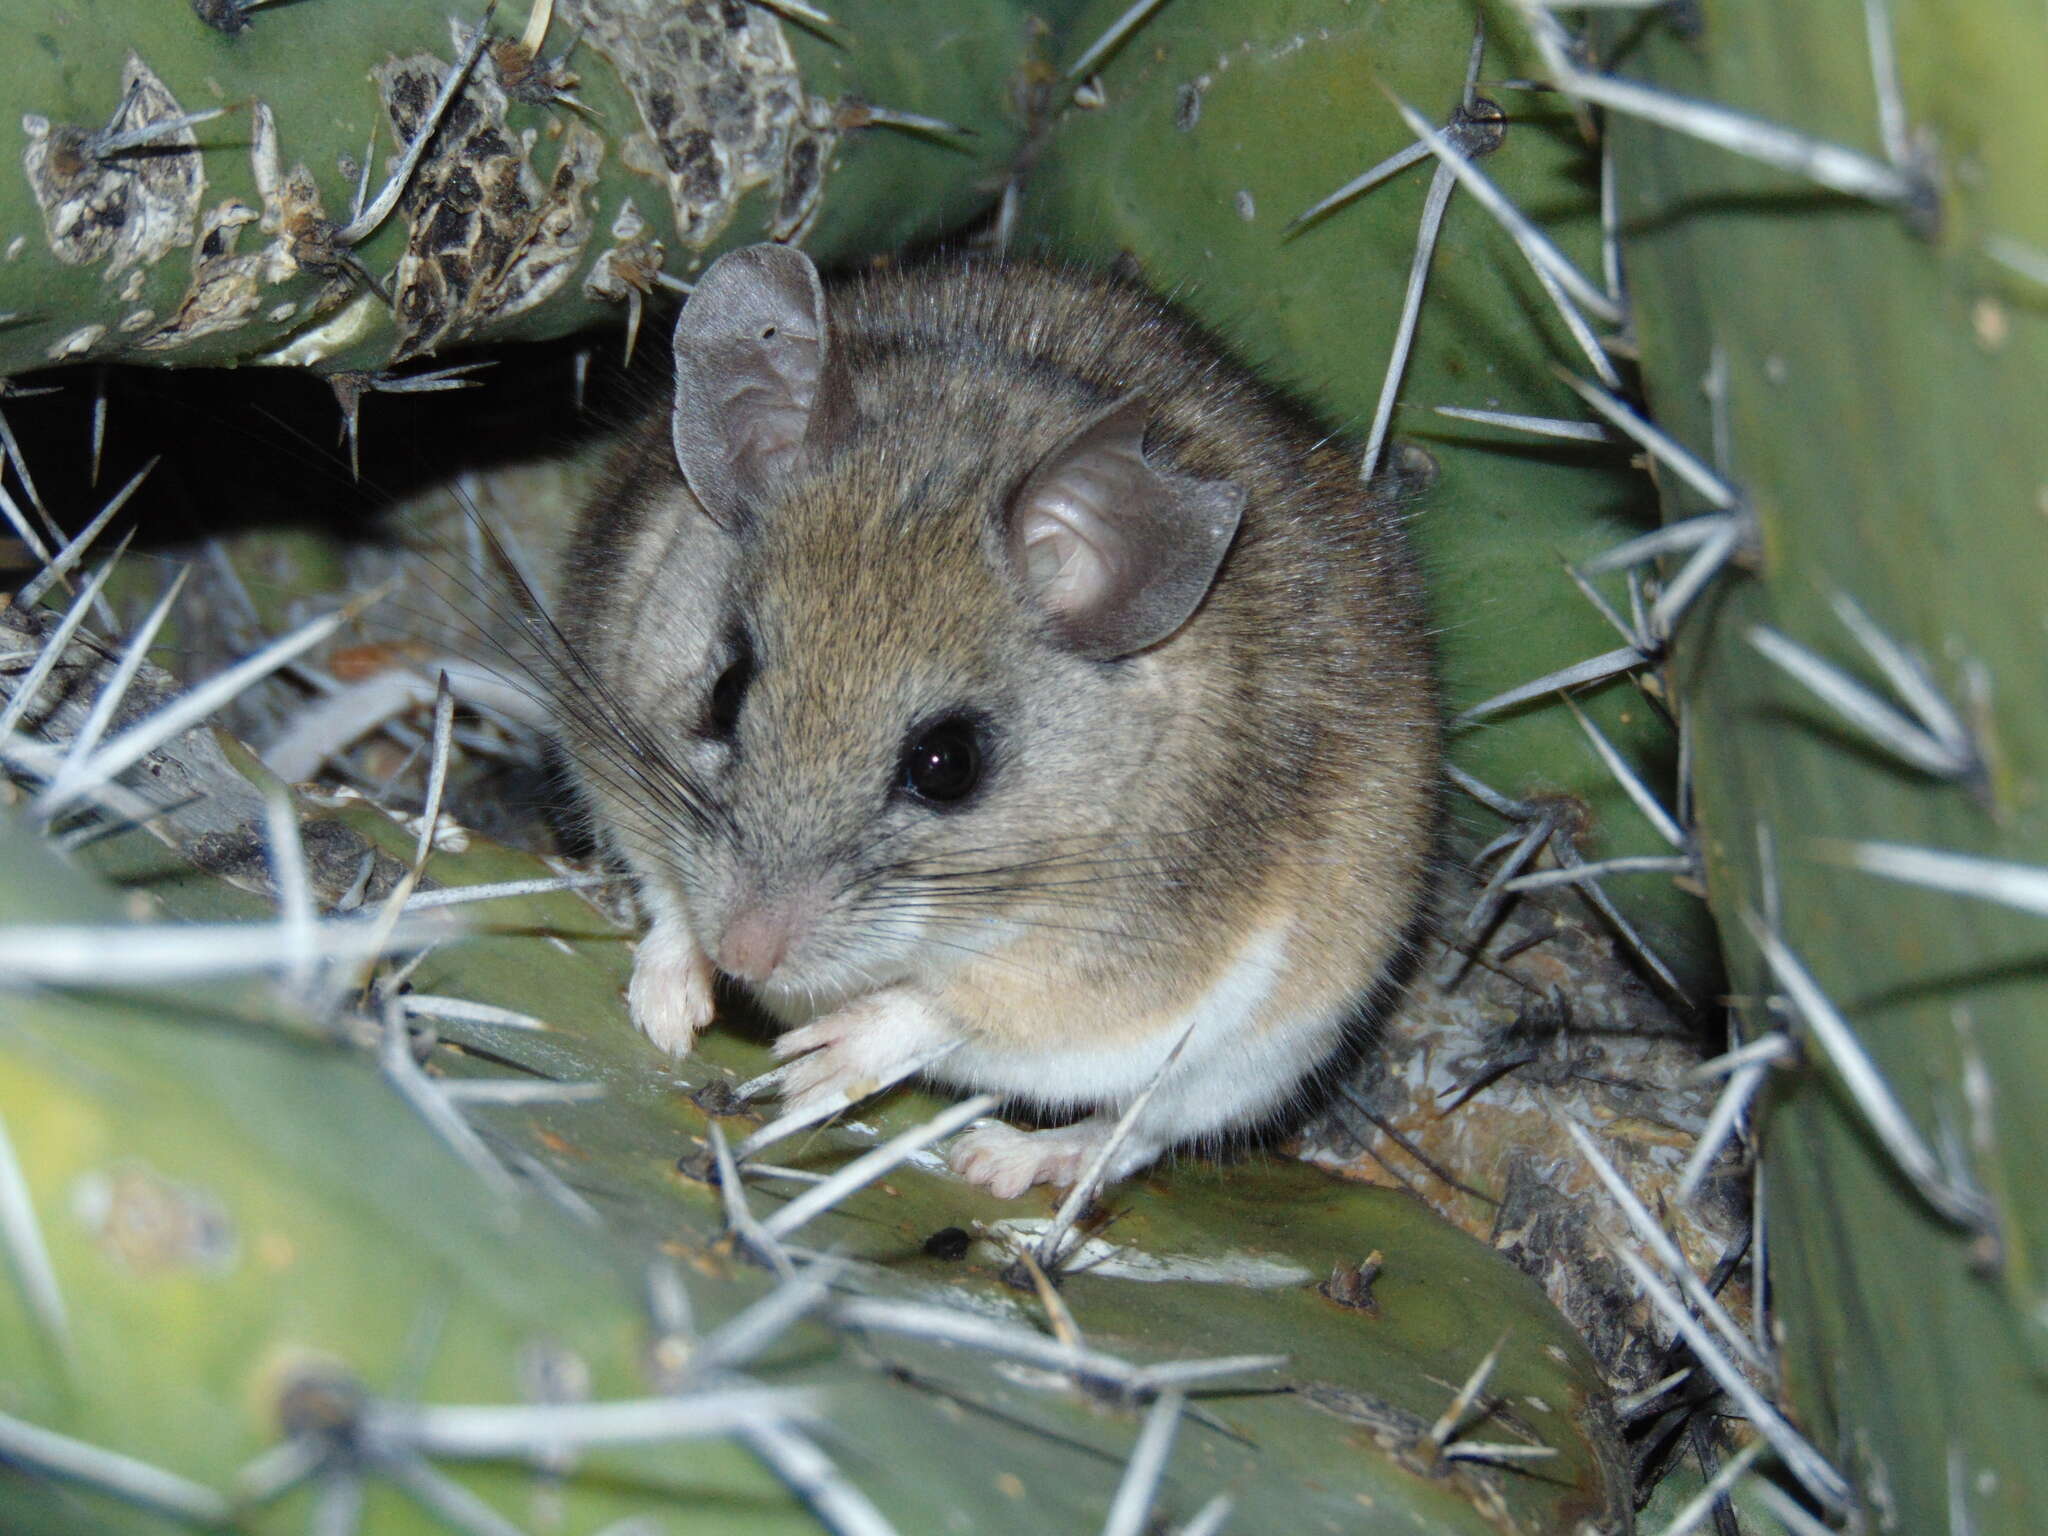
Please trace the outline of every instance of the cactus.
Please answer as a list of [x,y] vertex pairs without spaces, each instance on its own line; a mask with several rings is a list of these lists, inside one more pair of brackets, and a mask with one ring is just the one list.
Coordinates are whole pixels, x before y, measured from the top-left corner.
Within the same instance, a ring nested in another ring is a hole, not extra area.
[[[2048,536],[2038,424],[2048,410],[2047,234],[2036,167],[2048,122],[2033,83],[2048,57],[2036,16],[1993,2],[1950,14],[1897,6],[1895,46],[1883,1],[1789,9],[1732,0],[1713,7],[1695,37],[1652,24],[1614,72],[1848,147],[1879,192],[1853,200],[1631,115],[1611,114],[1630,240],[1628,267],[1648,396],[1667,430],[1722,462],[1754,524],[1755,570],[1723,582],[1680,647],[1681,688],[1702,720],[1697,784],[1709,882],[1739,994],[1790,996],[1789,1016],[1743,1009],[1750,1038],[1787,1027],[1804,1042],[1810,1069],[1777,1074],[1759,1114],[1787,1387],[1880,1529],[2031,1530],[2047,1495],[2032,1448],[2048,1437],[2048,1251],[2036,1171],[2046,1157],[2040,918],[1958,892],[1996,892],[1987,868],[1917,861],[1898,846],[2034,866],[2048,865],[2042,782],[2048,770],[2048,654],[2039,642]],[[1665,482],[1667,518],[1705,510],[1684,484]],[[1848,1049],[1859,1040],[1875,1076],[1860,1078]],[[1913,889],[1899,878],[1958,883],[1953,891]]]
[[[1294,1164],[1247,1166],[1121,1192],[1113,1226],[1088,1234],[1053,1327],[1078,1318],[1091,1349],[1064,1373],[1060,1344],[1033,1325],[1046,1304],[1005,1287],[1015,1207],[904,1162],[801,1228],[771,1231],[720,1214],[734,1194],[775,1229],[789,1174],[751,1173],[743,1187],[704,1182],[702,1148],[720,1104],[707,1090],[755,1074],[768,1061],[760,1044],[723,1031],[677,1077],[617,1017],[626,935],[570,893],[504,898],[476,936],[447,943],[380,994],[439,1033],[384,1035],[380,1072],[339,1034],[258,984],[182,996],[101,988],[20,989],[37,967],[58,963],[51,940],[21,943],[23,921],[105,924],[121,906],[10,822],[0,963],[16,994],[0,1033],[0,1189],[21,1179],[22,1202],[0,1201],[0,1506],[12,1531],[160,1529],[159,1515],[297,1530],[311,1501],[343,1502],[366,1484],[371,1529],[435,1529],[433,1510],[455,1508],[460,1529],[687,1510],[692,1530],[812,1528],[760,1462],[792,1481],[833,1529],[1084,1529],[1099,1523],[1125,1475],[1120,1448],[1180,1409],[1143,1366],[1186,1355],[1230,1356],[1158,1490],[1136,1489],[1183,1516],[1226,1487],[1253,1514],[1241,1528],[1284,1528],[1382,1511],[1373,1529],[1558,1529],[1569,1519],[1621,1531],[1628,1522],[1604,1388],[1582,1347],[1524,1276],[1407,1199],[1342,1185]],[[136,829],[94,843],[93,863],[146,878],[158,924],[216,921],[268,908],[283,876],[220,857],[237,881],[169,878],[160,841]],[[404,867],[416,836],[359,800],[300,808],[304,846],[364,849]],[[918,1127],[937,1107],[920,1097],[850,1128],[784,1143],[774,1156],[801,1175]],[[533,1101],[458,1112],[480,1134],[459,1162],[413,1108],[461,1083],[540,1085]],[[456,1429],[417,1404],[529,1404],[473,1472],[451,1473]],[[480,838],[433,855],[442,888],[553,874]],[[1379,1279],[1327,1296],[1317,1283],[1368,1237],[1388,1257]],[[694,1404],[729,1415],[724,1437],[687,1441],[645,1427]],[[1493,1337],[1500,1363],[1481,1386],[1515,1407],[1445,1412]],[[785,1238],[838,1253],[779,1283],[750,1259],[782,1263]],[[569,1443],[631,1413],[649,1443]],[[44,1474],[97,1446],[145,1466],[97,1459],[55,1481]],[[797,1300],[747,1348],[739,1319]],[[117,1483],[152,1514],[125,1513],[104,1496]],[[1548,1447],[1539,1478],[1515,1459]],[[263,778],[231,747],[221,763]],[[189,740],[172,743],[175,761],[198,761]]]
[[[1017,247],[1132,259],[1328,415],[1370,436],[1389,491],[1409,494],[1440,595],[1448,691],[1460,709],[1591,656],[1576,713],[1536,696],[1474,724],[1456,750],[1475,795],[1574,858],[1628,858],[1613,895],[1696,999],[1718,963],[1694,876],[1704,877],[1751,1043],[1716,1126],[1756,1099],[1781,1350],[1729,1347],[1673,1301],[1674,1325],[1771,1444],[1781,1481],[1741,1480],[1744,1525],[1786,1520],[1793,1481],[1829,1515],[1907,1531],[2026,1529],[2048,1338],[2025,1170],[2039,1162],[2038,914],[2043,906],[2038,647],[2010,645],[2037,610],[2042,474],[2024,428],[2042,413],[2047,242],[2029,177],[2040,47],[2018,19],[1900,17],[1898,95],[1865,38],[1883,3],[1788,15],[1742,0],[1592,23],[1583,42],[1533,6],[1486,3],[1483,53],[1455,8],[1177,0],[1145,19],[1108,0],[1058,13],[1050,36],[988,0],[975,47],[922,48],[943,8],[843,6],[830,26],[779,25],[813,103],[857,94],[980,129],[948,148],[881,130],[848,137],[806,233],[821,254],[873,250],[952,224],[994,193],[1029,106],[1043,112],[1003,230]],[[193,1517],[266,1445],[333,1450],[366,1423],[360,1398],[503,1401],[587,1374],[598,1398],[713,1391],[675,1372],[689,1332],[634,1292],[661,1247],[687,1272],[698,1334],[795,1285],[758,1267],[806,1259],[760,1228],[794,1187],[751,1167],[740,1190],[706,1181],[713,1124],[747,1134],[730,1089],[766,1065],[760,1044],[720,1030],[679,1076],[661,1073],[618,1016],[626,931],[572,890],[505,897],[489,927],[359,996],[411,1010],[423,1074],[374,1008],[364,1040],[253,981],[194,1000],[36,988],[0,1029],[0,1509],[29,1531],[117,1517],[97,1496],[23,1474],[72,1453],[19,1438],[27,1422],[142,1456],[187,1481],[151,1485]],[[1264,1163],[1161,1174],[1118,1192],[1057,1294],[1030,1290],[1017,1211],[900,1164],[796,1239],[853,1261],[753,1377],[826,1392],[826,1421],[782,1417],[700,1445],[513,1456],[428,1490],[582,1528],[687,1498],[694,1521],[862,1526],[868,1500],[901,1524],[1080,1529],[1099,1522],[1134,1454],[1128,1499],[1183,1518],[1230,1482],[1240,1527],[1627,1529],[1629,1498],[1598,1371],[1521,1278],[1402,1199]],[[265,922],[285,898],[273,786],[239,749],[187,731],[148,760],[209,785],[204,806],[89,844],[80,857],[157,920]],[[1453,197],[1389,442],[1372,421],[1430,167],[1291,229],[1288,221],[1457,103],[1446,133],[1596,284],[1579,301],[1623,316],[1622,343],[1581,347],[1530,266],[1467,189]],[[137,257],[148,219],[83,268],[27,256],[0,366],[22,367],[101,316],[118,253],[150,304],[179,302],[193,246]],[[458,45],[448,17],[342,17],[316,5],[249,15],[233,37],[153,14],[140,55],[193,106],[156,42],[279,73],[258,41],[316,16],[358,91],[378,58]],[[1292,1395],[1214,1398],[1151,1484],[1180,1402],[1157,1377],[1045,1364],[1068,1310],[1106,1354],[1288,1353]],[[304,331],[304,314],[200,338],[160,361],[295,359],[366,373],[463,338],[362,304],[365,332]],[[1607,441],[1515,450],[1498,422],[1431,418],[1435,404],[1606,424],[1647,447],[1674,555],[1643,596],[1680,619],[1647,635],[1608,551],[1647,526],[1653,495]],[[300,801],[312,890],[329,905],[366,869],[373,902],[414,864],[413,836],[367,802]],[[49,49],[80,48],[31,151],[89,161],[127,57],[59,11]],[[108,919],[110,896],[11,829],[4,920]],[[634,110],[589,0],[578,90],[602,115],[515,101],[507,121],[608,133]],[[945,1112],[910,1093],[771,1156],[821,1173]],[[1009,1322],[1004,1347],[1041,1353],[1012,1373],[888,1324],[946,1298]],[[435,1083],[502,1074],[508,1064],[606,1094],[449,1116]],[[466,1298],[440,1347],[407,1376],[393,1313],[360,1300],[439,1286]],[[1531,1477],[1449,1404],[1461,1380],[1477,1404],[1503,1397],[1555,1456]],[[554,869],[475,835],[425,866],[436,882],[521,881]],[[747,199],[720,231],[657,229],[676,272],[776,217]],[[1439,1202],[1484,1231],[1491,1183],[1579,1151],[1454,1165],[1480,1185]],[[567,293],[480,335],[554,334],[616,303]],[[1420,1122],[1440,1123],[1429,1066],[1443,1054],[1425,1011],[1404,1022]],[[63,673],[70,714],[29,718],[46,735],[77,730],[105,662],[84,654]],[[1643,88],[1728,103],[1745,115],[1674,132]],[[279,137],[323,179],[375,115],[370,95],[334,143]],[[425,1528],[384,1459],[373,1468],[376,1530]],[[1629,1143],[1630,1097],[1590,1094],[1563,1110]],[[1663,1335],[1601,1342],[1601,1366],[1638,1375],[1663,1358]],[[356,252],[372,273],[407,272],[399,217]],[[174,1358],[211,1414],[166,1415],[157,1381]],[[625,151],[602,157],[598,224],[639,173]],[[1667,711],[1690,722],[1694,770],[1674,795]],[[1623,1166],[1641,1184],[1672,1159],[1652,1124]],[[302,1524],[303,1494],[236,1515],[253,1530]],[[1598,1017],[1641,1029],[1639,1000],[1599,980]],[[123,194],[178,200],[176,154]],[[296,303],[333,279],[313,264],[279,279]],[[1064,86],[1044,77],[1099,36],[1110,41]],[[134,1269],[142,1240],[175,1250],[159,1281]],[[1514,76],[1547,77],[1563,94],[1506,96]],[[1947,536],[1963,507],[2001,542]],[[145,83],[121,111],[175,117]],[[11,742],[15,771],[41,778],[53,762]],[[1719,1142],[1709,1138],[1675,1192],[1688,1197]],[[1651,1507],[1663,1519],[1693,1492],[1675,1479]],[[1475,1357],[1512,1326],[1491,1379]],[[1604,355],[1641,356],[1642,390]]]
[[[22,23],[34,36],[1,65],[24,138],[0,184],[0,376],[63,362],[275,363],[370,375],[463,342],[562,335],[612,318],[736,242],[802,236],[827,255],[882,250],[967,217],[999,180],[1021,134],[1008,82],[1024,68],[1032,34],[1012,0],[838,5],[832,24],[786,22],[767,6],[701,3],[664,9],[625,0],[537,0],[531,19],[398,3],[259,8],[238,0],[114,9],[66,0]],[[459,64],[466,86],[445,124],[428,113],[440,85]],[[394,176],[404,151],[438,123],[419,165]],[[374,194],[389,181],[402,195],[379,216]]]

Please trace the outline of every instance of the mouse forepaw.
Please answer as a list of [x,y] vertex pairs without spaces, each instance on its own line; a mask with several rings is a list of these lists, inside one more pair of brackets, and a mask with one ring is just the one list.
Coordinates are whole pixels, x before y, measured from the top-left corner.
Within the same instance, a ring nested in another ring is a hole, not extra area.
[[[1039,1182],[1068,1188],[1080,1180],[1112,1132],[1112,1122],[1096,1116],[1061,1128],[1027,1132],[996,1121],[979,1126],[954,1141],[949,1160],[954,1171],[1000,1198],[1014,1199]],[[1107,1170],[1106,1185],[1129,1175],[1153,1161],[1162,1149],[1156,1142],[1131,1136],[1119,1147]]]
[[708,958],[682,926],[658,921],[639,945],[628,991],[629,1008],[635,1024],[656,1046],[677,1057],[686,1054],[713,1014],[713,969]]
[[905,1076],[951,1038],[930,1007],[906,992],[888,991],[857,1000],[805,1026],[786,1031],[773,1042],[774,1053],[788,1063],[782,1070],[781,1096],[786,1110],[797,1111],[816,1106],[837,1094],[854,1103]]

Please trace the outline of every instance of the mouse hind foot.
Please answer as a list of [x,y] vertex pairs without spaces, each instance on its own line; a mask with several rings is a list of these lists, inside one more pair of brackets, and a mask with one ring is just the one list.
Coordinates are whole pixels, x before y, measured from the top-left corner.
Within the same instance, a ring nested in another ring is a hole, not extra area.
[[[956,1173],[1003,1199],[1014,1199],[1039,1182],[1068,1188],[1080,1180],[1113,1133],[1115,1120],[1105,1116],[1092,1116],[1065,1127],[1027,1132],[1000,1122],[985,1123],[956,1140],[948,1160]],[[1138,1128],[1119,1145],[1106,1171],[1105,1187],[1151,1164],[1167,1145]]]

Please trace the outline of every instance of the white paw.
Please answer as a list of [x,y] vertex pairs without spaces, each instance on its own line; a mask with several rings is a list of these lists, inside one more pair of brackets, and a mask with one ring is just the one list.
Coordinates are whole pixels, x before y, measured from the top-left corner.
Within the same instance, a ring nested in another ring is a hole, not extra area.
[[678,1057],[688,1053],[696,1036],[711,1019],[713,1010],[713,970],[709,960],[682,925],[658,920],[639,945],[627,998],[634,1023],[656,1046]]
[[1026,1132],[999,1122],[983,1124],[954,1141],[948,1161],[955,1172],[1003,1199],[1015,1199],[1037,1183],[1069,1187],[1079,1180],[1107,1137],[1109,1126],[1093,1118],[1059,1129]]
[[857,1000],[805,1026],[783,1032],[773,1044],[774,1053],[788,1063],[782,1073],[781,1096],[786,1111],[793,1112],[860,1101],[905,1076],[947,1038],[929,1007],[907,993],[891,990]]

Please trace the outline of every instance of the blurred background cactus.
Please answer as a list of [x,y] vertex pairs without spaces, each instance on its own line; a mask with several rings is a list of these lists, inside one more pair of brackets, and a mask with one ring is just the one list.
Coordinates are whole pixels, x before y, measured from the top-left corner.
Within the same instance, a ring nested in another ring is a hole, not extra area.
[[[27,586],[4,615],[0,751],[20,788],[0,856],[0,1515],[17,1529],[837,1529],[1618,1531],[1645,1529],[2028,1531],[2048,1417],[2048,1304],[2026,1170],[2042,1162],[2043,738],[2048,301],[2039,18],[1989,0],[1950,16],[1843,0],[1793,13],[1744,0],[1569,10],[1306,0],[832,5],[564,0],[523,15],[211,0],[186,8],[48,6],[5,66],[23,115],[19,171],[0,177],[0,493]],[[901,1090],[830,1130],[764,1128],[744,1091],[769,1058],[742,1027],[674,1069],[629,1032],[619,1000],[633,916],[558,817],[545,746],[509,694],[435,707],[443,667],[473,690],[479,620],[503,641],[505,565],[539,588],[582,473],[568,447],[653,388],[673,297],[717,250],[767,236],[849,263],[932,239],[1133,266],[1364,446],[1364,474],[1411,505],[1439,613],[1455,767],[1444,922],[1406,1006],[1298,1150],[1411,1200],[1273,1158],[1158,1173],[1071,1213],[966,1191],[928,1149],[965,1110]],[[151,375],[128,365],[284,364],[273,373]],[[315,786],[286,790],[215,719]]]

